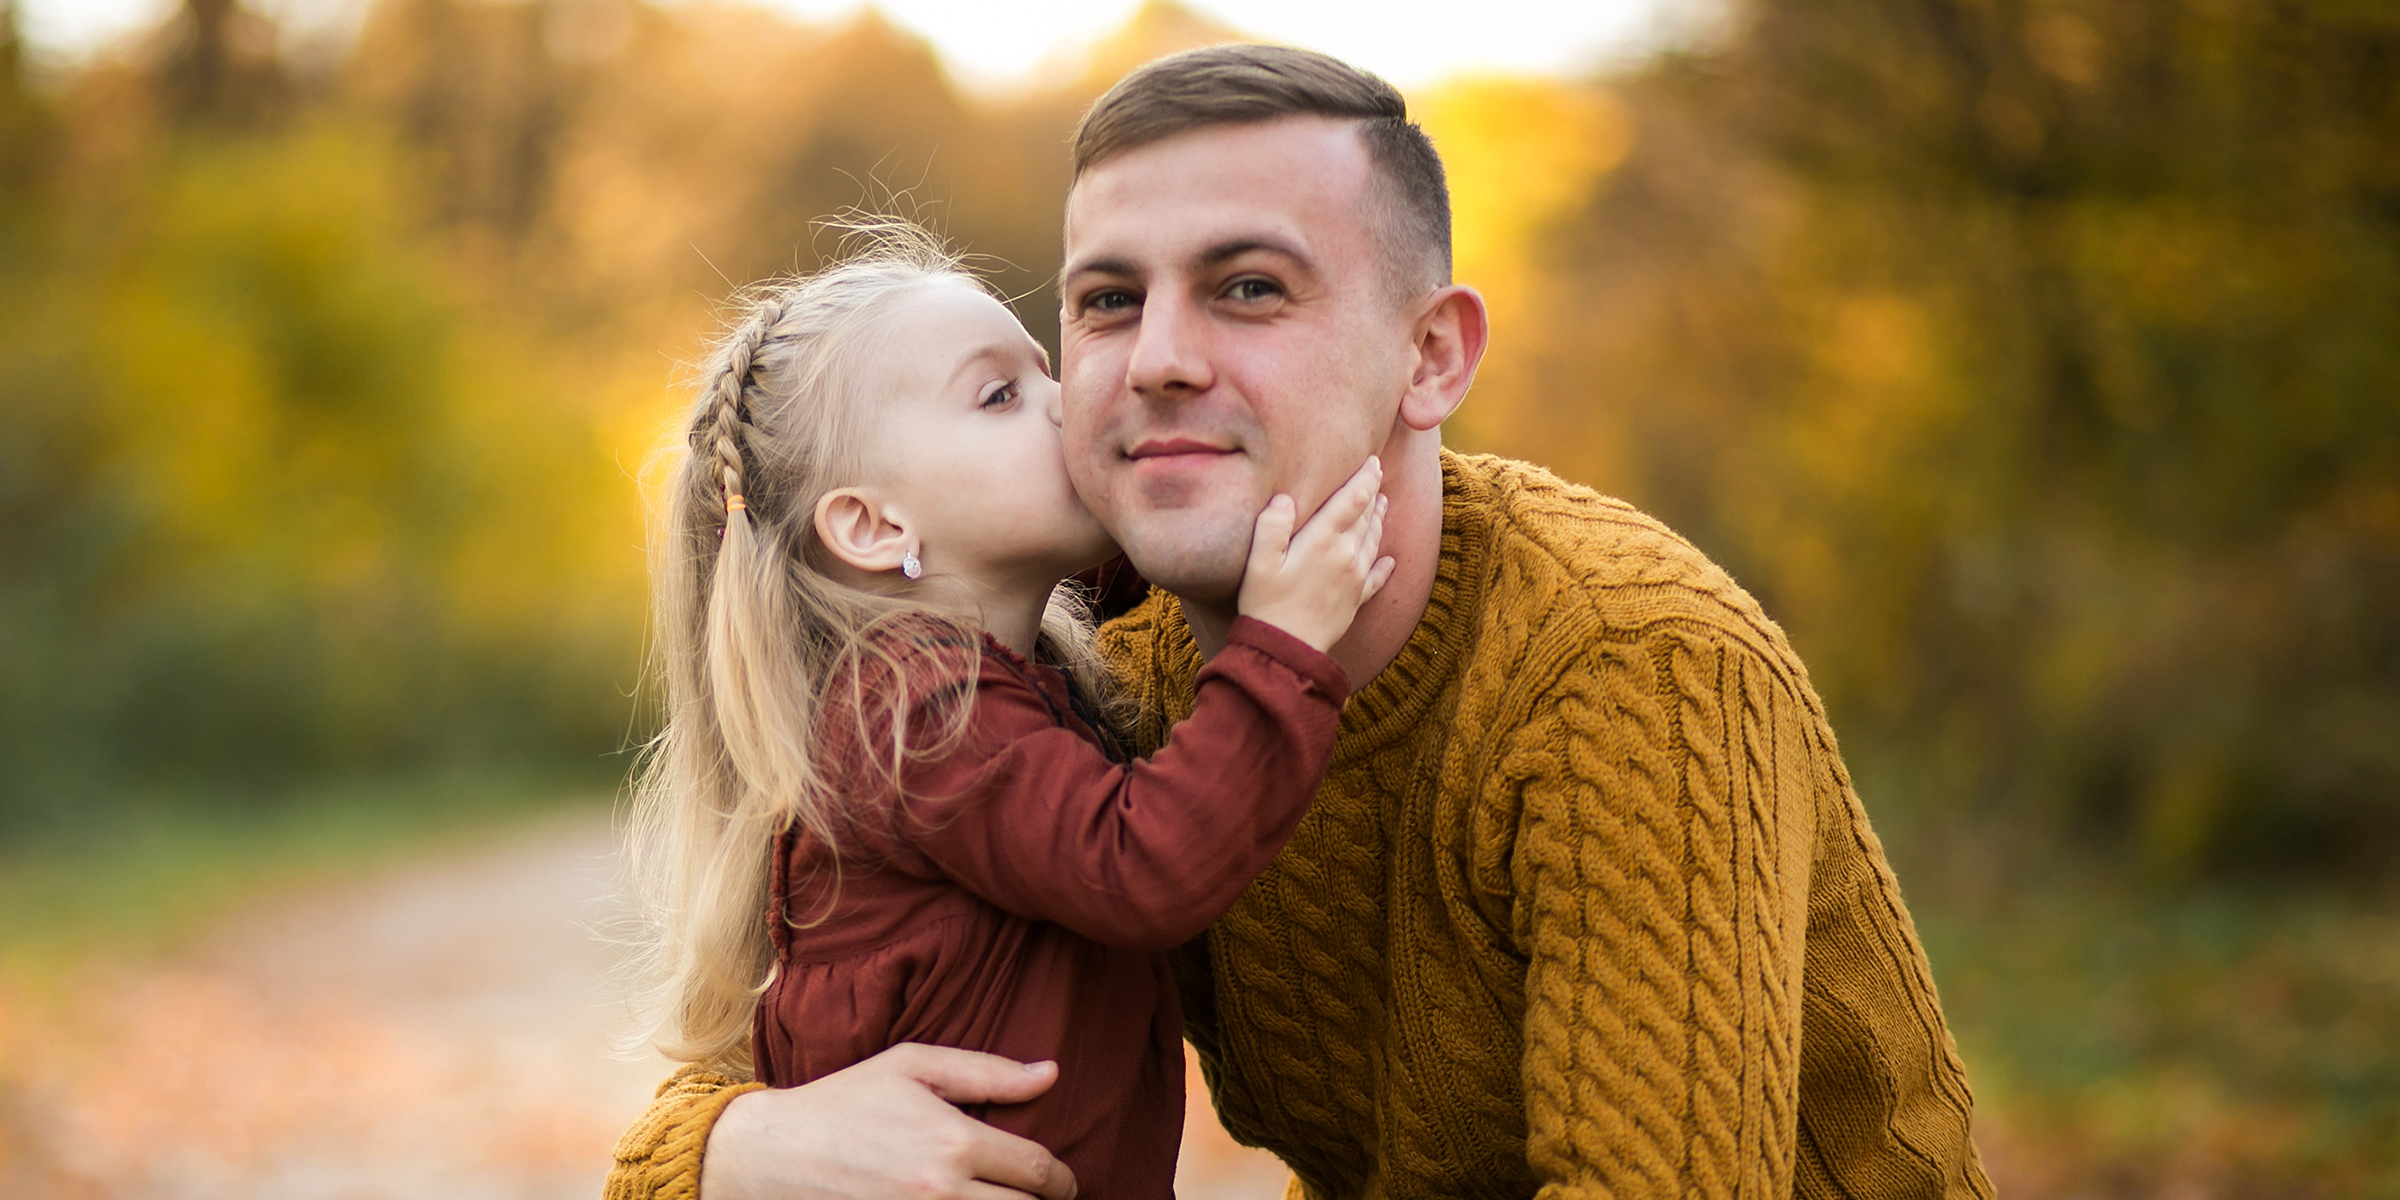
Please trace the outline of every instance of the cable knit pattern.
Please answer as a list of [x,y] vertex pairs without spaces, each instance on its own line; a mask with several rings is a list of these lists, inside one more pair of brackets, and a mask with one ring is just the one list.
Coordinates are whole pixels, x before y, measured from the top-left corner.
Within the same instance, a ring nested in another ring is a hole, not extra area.
[[[1397,661],[1351,700],[1329,779],[1288,848],[1183,963],[1188,1028],[1232,1133],[1283,1155],[1306,1197],[1989,1195],[1968,1134],[1969,1099],[1922,954],[1804,671],[1779,630],[1728,576],[1650,517],[1521,463],[1447,455],[1442,559],[1429,610]],[[1140,737],[1154,745],[1186,710],[1199,659],[1173,598],[1162,593],[1104,632],[1104,645],[1154,716]]]
[[603,1200],[697,1200],[703,1153],[715,1120],[735,1097],[764,1086],[692,1064],[679,1068],[658,1088],[652,1106],[619,1139],[611,1172],[604,1185]]
[[[1350,699],[1326,784],[1285,850],[1206,937],[1176,956],[1188,1028],[1228,1130],[1285,1158],[1301,1197],[1989,1197],[1969,1132],[1970,1097],[1911,923],[1802,665],[1756,603],[1701,554],[1646,515],[1521,463],[1446,454],[1441,563],[1425,616],[1395,662]],[[1160,594],[1102,631],[1102,645],[1148,713],[1139,741],[1149,748],[1189,709],[1200,660],[1173,596]]]

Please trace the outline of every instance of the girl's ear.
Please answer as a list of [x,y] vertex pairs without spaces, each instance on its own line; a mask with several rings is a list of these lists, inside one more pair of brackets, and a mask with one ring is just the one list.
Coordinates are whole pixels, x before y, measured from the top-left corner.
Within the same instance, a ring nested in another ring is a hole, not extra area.
[[822,495],[815,508],[814,526],[820,542],[840,561],[863,572],[880,573],[899,570],[907,554],[915,548],[915,538],[904,517],[877,502],[874,498],[856,488],[840,488]]

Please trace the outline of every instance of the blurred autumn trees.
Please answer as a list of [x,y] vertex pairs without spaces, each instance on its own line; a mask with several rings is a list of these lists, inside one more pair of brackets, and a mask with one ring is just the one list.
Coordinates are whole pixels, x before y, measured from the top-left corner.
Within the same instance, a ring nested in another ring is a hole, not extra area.
[[1872,804],[1957,841],[1961,863],[2023,841],[2069,841],[2166,879],[2249,865],[2378,867],[2400,834],[2400,10],[2380,4],[2197,0],[1837,0],[1750,5],[1721,49],[1659,62],[1617,83],[1637,142],[1622,166],[1543,233],[1547,293],[1509,387],[1541,393],[1477,436],[1532,452],[1644,502],[1733,567],[1788,627],[1828,698]]
[[925,46],[871,15],[817,29],[736,5],[692,4],[668,13],[628,0],[385,0],[349,46],[286,44],[281,30],[232,0],[190,0],[161,27],[91,62],[35,73],[7,22],[0,65],[0,748],[0,832],[79,812],[128,785],[243,791],[308,776],[552,762],[620,773],[633,727],[643,608],[637,477],[729,285],[815,262],[811,220],[862,201],[917,211],[974,249],[1038,331],[1055,331],[1048,294],[1064,185],[1063,134],[1089,97],[1132,63],[1212,34],[1181,10],[1157,8],[1095,52],[1089,73],[1005,105],[963,99]]
[[[1497,339],[1452,442],[1526,456],[1651,508],[1732,568],[1788,627],[1826,695],[1878,820],[1959,862],[2008,862],[2071,843],[2165,880],[2381,856],[2400,824],[2400,18],[2360,0],[1754,0],[1698,45],[1594,81],[1460,79],[1413,98],[1453,167],[1461,275],[1491,295]],[[103,778],[247,779],[520,758],[596,761],[626,741],[642,616],[636,474],[727,285],[816,261],[809,220],[894,189],[978,253],[1047,341],[1067,130],[1088,98],[1136,61],[1230,33],[1157,3],[1068,77],[1000,99],[961,92],[923,45],[870,15],[818,29],[738,6],[599,0],[381,0],[352,46],[311,51],[229,0],[193,0],[165,27],[110,57],[34,78],[7,43],[0,123],[0,826]]]

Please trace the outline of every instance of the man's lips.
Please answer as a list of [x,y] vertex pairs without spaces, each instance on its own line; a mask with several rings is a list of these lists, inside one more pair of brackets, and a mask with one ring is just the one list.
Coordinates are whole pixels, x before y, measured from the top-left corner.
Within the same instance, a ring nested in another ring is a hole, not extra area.
[[1233,448],[1215,445],[1198,439],[1177,437],[1162,439],[1148,439],[1134,445],[1127,453],[1127,458],[1138,461],[1145,460],[1224,456],[1237,452]]

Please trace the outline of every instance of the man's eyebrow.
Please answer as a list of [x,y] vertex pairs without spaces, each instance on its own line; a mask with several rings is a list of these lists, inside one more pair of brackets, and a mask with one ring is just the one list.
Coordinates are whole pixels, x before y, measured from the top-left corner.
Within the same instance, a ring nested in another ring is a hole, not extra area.
[[1071,265],[1060,275],[1059,288],[1063,292],[1070,280],[1083,275],[1094,274],[1124,278],[1136,278],[1141,274],[1130,260],[1116,257],[1102,257]]
[[1263,237],[1243,237],[1216,244],[1201,252],[1194,260],[1195,265],[1204,268],[1218,266],[1229,260],[1254,252],[1265,252],[1289,259],[1305,267],[1311,264],[1308,256],[1289,244],[1273,238]]
[[[1288,243],[1272,237],[1246,236],[1217,243],[1200,252],[1192,261],[1197,269],[1209,269],[1250,253],[1269,253],[1289,260],[1305,269],[1313,269],[1313,263],[1305,253]],[[1140,278],[1142,273],[1131,260],[1119,257],[1100,257],[1070,266],[1060,274],[1058,287],[1062,296],[1072,281],[1087,274],[1118,278]]]

